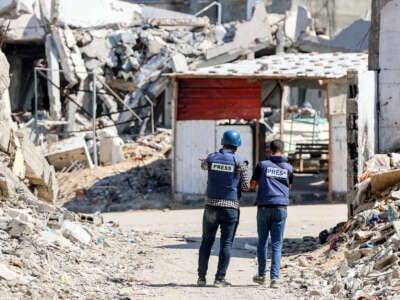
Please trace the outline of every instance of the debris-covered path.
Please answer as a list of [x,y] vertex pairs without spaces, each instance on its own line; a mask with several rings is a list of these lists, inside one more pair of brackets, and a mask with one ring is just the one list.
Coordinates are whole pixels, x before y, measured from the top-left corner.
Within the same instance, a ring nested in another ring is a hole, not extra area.
[[171,299],[202,299],[206,298],[223,299],[287,299],[310,295],[311,285],[306,289],[290,285],[291,261],[297,265],[300,256],[313,249],[316,243],[302,237],[308,236],[317,236],[320,231],[333,226],[344,219],[346,215],[346,205],[306,205],[290,207],[286,233],[286,245],[284,251],[283,267],[288,264],[282,271],[284,283],[281,290],[273,290],[266,287],[260,287],[254,284],[251,279],[256,269],[256,264],[254,247],[256,243],[256,208],[252,207],[241,208],[241,218],[230,267],[226,278],[232,282],[233,287],[217,289],[212,287],[213,276],[216,270],[219,239],[214,247],[210,261],[208,279],[209,287],[199,288],[195,286],[198,248],[200,243],[202,210],[142,211],[106,214],[106,219],[117,220],[122,227],[147,233],[142,241],[138,241],[142,258],[135,276],[136,283],[143,288],[142,293],[142,298]]

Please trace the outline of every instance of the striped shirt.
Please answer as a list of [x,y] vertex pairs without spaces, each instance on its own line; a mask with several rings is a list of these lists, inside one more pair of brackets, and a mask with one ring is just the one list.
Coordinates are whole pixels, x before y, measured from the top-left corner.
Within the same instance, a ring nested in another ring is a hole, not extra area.
[[[239,201],[237,200],[225,199],[221,199],[207,198],[205,204],[206,205],[211,206],[222,207],[239,209]],[[243,163],[239,165],[240,175],[240,180],[241,192],[245,192],[249,190],[249,185],[248,168],[247,163]],[[204,170],[208,170],[209,166],[207,160],[204,160],[201,164],[201,168]]]

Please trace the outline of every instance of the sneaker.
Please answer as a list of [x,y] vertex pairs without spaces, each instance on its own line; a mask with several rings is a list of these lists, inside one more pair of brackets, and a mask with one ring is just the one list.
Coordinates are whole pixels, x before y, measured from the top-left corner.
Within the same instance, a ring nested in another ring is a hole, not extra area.
[[279,280],[277,279],[272,279],[270,283],[270,288],[274,289],[278,289],[280,287]]
[[231,285],[231,283],[230,283],[224,279],[215,279],[214,283],[214,287],[230,287]]
[[201,287],[205,287],[206,285],[206,279],[202,277],[199,277],[197,281],[197,286]]
[[258,275],[254,275],[256,276],[253,276],[253,282],[254,282],[261,285],[265,284],[265,280],[266,280],[265,276]]

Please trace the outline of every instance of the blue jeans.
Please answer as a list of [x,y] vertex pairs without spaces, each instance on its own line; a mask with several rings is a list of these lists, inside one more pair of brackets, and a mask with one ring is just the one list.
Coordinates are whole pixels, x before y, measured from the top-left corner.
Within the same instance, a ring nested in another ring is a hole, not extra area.
[[221,229],[220,247],[218,265],[217,271],[215,279],[220,280],[225,278],[226,273],[231,257],[231,251],[234,238],[239,221],[239,209],[219,207],[206,206],[203,217],[203,230],[201,246],[199,250],[198,271],[199,277],[206,277],[211,250],[215,239],[219,225]]
[[265,276],[267,271],[267,255],[269,234],[271,237],[272,255],[271,260],[270,279],[278,279],[280,274],[281,259],[283,240],[285,224],[287,216],[287,209],[284,207],[259,207],[257,211],[257,218],[258,242],[257,250],[258,266],[258,271],[260,276]]

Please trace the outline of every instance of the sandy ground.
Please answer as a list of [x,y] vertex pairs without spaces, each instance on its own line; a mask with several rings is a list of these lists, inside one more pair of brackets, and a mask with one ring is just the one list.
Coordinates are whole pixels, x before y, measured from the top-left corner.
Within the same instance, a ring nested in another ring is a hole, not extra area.
[[[201,234],[202,209],[151,211],[137,211],[105,214],[105,220],[117,220],[121,226],[135,231],[148,232],[148,238],[139,241],[143,259],[135,275],[136,281],[143,287],[141,299],[205,299],[209,298],[220,299],[294,299],[299,297],[299,290],[295,296],[287,287],[280,290],[274,290],[254,284],[251,279],[256,272],[256,263],[254,251],[247,249],[249,245],[256,245],[256,207],[243,207],[241,211],[241,220],[234,246],[233,255],[227,277],[234,286],[227,288],[215,288],[210,285],[204,288],[195,287],[198,250]],[[299,238],[306,236],[317,236],[320,231],[333,226],[346,219],[347,213],[345,204],[335,205],[302,205],[289,207],[287,224],[285,236],[287,240]],[[216,269],[219,239],[214,246],[209,266],[208,283],[212,284],[213,279]],[[283,279],[289,276],[290,269],[285,269],[282,274]],[[293,259],[293,257],[285,257],[284,262]]]

